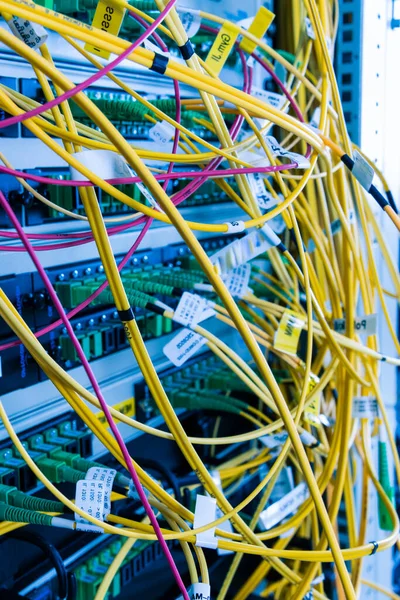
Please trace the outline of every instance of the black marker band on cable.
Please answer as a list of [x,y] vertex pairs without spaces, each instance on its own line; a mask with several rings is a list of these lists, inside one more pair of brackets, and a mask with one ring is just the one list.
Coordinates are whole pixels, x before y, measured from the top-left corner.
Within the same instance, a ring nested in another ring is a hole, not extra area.
[[168,57],[157,53],[155,53],[154,56],[153,63],[150,69],[160,74],[165,74],[168,65],[169,59]]
[[181,53],[183,59],[186,60],[190,59],[193,55],[194,54],[194,50],[190,40],[186,40],[188,41],[183,45],[178,47]]
[[370,554],[370,556],[374,555],[377,551],[379,547],[379,546],[378,542],[374,541],[370,541],[369,543],[373,544],[374,547],[373,548]]
[[146,308],[157,314],[164,315],[164,313],[166,309],[157,305],[152,303],[148,303]]
[[389,206],[389,202],[374,185],[371,185],[369,192],[378,204],[383,210],[387,206]]
[[287,249],[285,245],[281,242],[277,245],[277,249],[281,252],[283,253],[287,251]]
[[132,308],[130,307],[129,309],[118,311],[118,315],[121,321],[123,322],[127,322],[135,320],[135,316]]
[[341,157],[341,160],[350,171],[352,171],[354,166],[354,162],[347,154],[343,154]]

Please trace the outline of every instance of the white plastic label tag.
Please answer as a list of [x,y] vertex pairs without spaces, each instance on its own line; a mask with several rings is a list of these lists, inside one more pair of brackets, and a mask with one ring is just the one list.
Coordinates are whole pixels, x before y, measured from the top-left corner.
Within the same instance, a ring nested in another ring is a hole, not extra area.
[[277,157],[286,158],[293,162],[297,163],[297,169],[308,169],[310,166],[310,161],[304,156],[294,152],[291,152],[282,147],[273,136],[266,136],[265,139],[272,153]]
[[[217,507],[215,498],[209,496],[197,495],[196,500],[193,529],[197,529],[206,525],[216,520],[216,509]],[[215,535],[215,527],[211,527],[210,529],[196,535],[196,546],[211,549],[217,549],[218,545],[218,541]]]
[[201,24],[201,18],[200,11],[193,9],[185,7],[178,7],[177,9],[183,26],[189,39],[197,34]]
[[[376,334],[377,330],[377,314],[365,315],[367,316],[357,317],[354,321],[354,328],[358,334],[364,333],[368,335],[372,335]],[[346,330],[346,319],[334,319],[334,330],[339,333],[345,334]]]
[[365,396],[363,397],[357,397],[353,399],[353,409],[352,413],[354,418],[374,418],[378,417],[378,405],[376,397]]
[[311,21],[309,17],[305,17],[305,24],[307,36],[311,39],[315,40],[316,38],[316,37]]
[[297,509],[309,496],[309,491],[305,482],[302,482],[278,501],[271,505],[260,514],[259,520],[260,526],[267,530],[273,527]]
[[164,146],[168,144],[173,136],[175,128],[169,123],[165,121],[160,121],[155,124],[149,131],[149,138],[158,143],[159,145]]
[[235,233],[239,233],[245,231],[245,225],[244,221],[231,221],[233,222],[228,222],[224,224],[228,226],[228,228],[226,232],[224,232],[228,234]]
[[33,23],[21,17],[13,16],[12,19],[8,20],[7,24],[14,35],[22,41],[29,47],[33,49],[37,49],[45,43],[48,37],[46,29],[37,23]]
[[280,243],[280,239],[267,223],[261,228],[253,231],[239,240],[234,241],[215,253],[210,258],[211,262],[216,265],[220,273],[226,273],[246,263]]
[[169,342],[164,346],[163,351],[167,357],[175,366],[180,367],[200,349],[207,341],[204,337],[186,328],[184,328]]
[[233,297],[237,297],[242,298],[248,293],[249,289],[249,283],[251,272],[251,266],[248,264],[239,267],[235,269],[230,273],[229,273],[227,278],[224,282],[227,288]]
[[[105,485],[101,481],[91,480],[79,480],[76,485],[76,489],[75,502],[76,506],[91,516],[102,521],[104,520],[105,494]],[[92,526],[88,521],[77,513],[75,513],[75,519],[77,523],[81,523]]]
[[103,528],[90,523],[86,521],[78,522],[77,520],[75,523],[75,530],[78,531],[94,533],[104,533],[104,529]]
[[374,175],[374,170],[368,163],[361,155],[356,149],[353,153],[354,167],[353,165],[352,173],[364,189],[368,191],[371,187],[373,181]]
[[267,448],[272,449],[276,447],[281,446],[287,440],[288,436],[287,432],[282,432],[280,433],[263,436],[259,438],[259,441],[263,443]]
[[[193,584],[188,590],[188,593],[190,600],[211,600],[211,588],[209,584],[202,583],[198,582]],[[183,600],[183,596],[179,596],[178,600]]]
[[207,306],[207,301],[200,296],[188,292],[184,292],[174,313],[173,320],[187,327],[193,327],[200,322],[215,315],[215,311]]
[[319,127],[321,115],[321,108],[319,107],[317,107],[313,113],[311,120],[309,124],[312,128],[318,131],[319,131]]
[[265,208],[271,201],[272,196],[265,188],[263,181],[263,179],[259,173],[248,173],[248,179],[251,190],[258,204],[261,208]]
[[[220,474],[218,470],[214,470],[209,472],[214,482],[217,486],[220,491],[223,492]],[[229,533],[233,533],[233,528],[231,522],[228,520],[220,524],[218,528]],[[217,548],[218,555],[223,555],[232,554],[233,551],[221,548]],[[217,506],[216,511],[216,518],[220,518],[223,514],[222,510]]]
[[150,41],[151,40],[146,39],[143,43],[144,47],[148,50],[161,55],[165,56],[169,58],[171,53],[162,51],[159,47]]
[[[80,162],[84,166],[92,171],[96,175],[106,180],[131,177],[132,173],[129,167],[123,158],[115,152],[107,150],[85,150],[71,155]],[[70,166],[71,179],[79,181],[88,181],[88,179],[72,166]]]
[[152,207],[160,212],[164,213],[164,212],[160,207],[155,199],[143,183],[139,182],[138,182],[134,185],[136,185],[142,194],[148,201]]
[[104,484],[104,506],[103,521],[110,514],[111,510],[111,498],[112,488],[114,480],[116,473],[116,469],[110,469],[98,467],[91,467],[87,472],[85,478],[87,480],[93,480],[101,482]]
[[287,100],[285,96],[277,93],[266,90],[253,86],[251,90],[251,95],[252,95],[278,110],[282,109],[286,101]]

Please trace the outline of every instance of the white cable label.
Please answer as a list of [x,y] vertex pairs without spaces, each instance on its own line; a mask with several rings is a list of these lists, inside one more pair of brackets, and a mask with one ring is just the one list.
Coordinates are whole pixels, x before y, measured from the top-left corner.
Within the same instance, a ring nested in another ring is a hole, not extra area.
[[301,482],[300,484],[278,501],[271,505],[260,514],[259,522],[261,527],[267,530],[273,527],[297,509],[309,496],[309,491],[305,482]]
[[85,478],[87,480],[93,480],[101,482],[104,484],[104,506],[103,521],[110,514],[111,510],[111,496],[114,479],[116,475],[116,469],[111,469],[99,467],[91,467],[87,472]]
[[201,22],[201,17],[200,12],[201,11],[185,7],[178,7],[177,9],[183,26],[189,39],[197,34],[200,28]]
[[[131,177],[132,173],[124,159],[118,153],[108,150],[85,150],[71,155],[84,166],[92,171],[96,175],[104,180]],[[79,181],[87,181],[89,180],[74,167],[70,166],[71,179]]]
[[[354,328],[358,334],[364,333],[368,335],[373,335],[377,333],[377,314],[373,314],[354,318]],[[346,319],[335,319],[333,323],[334,325],[334,331],[342,334],[346,334]]]
[[311,21],[309,17],[305,17],[305,24],[307,36],[311,39],[315,41],[316,37]]
[[[214,482],[220,491],[223,492],[220,474],[218,470],[214,470],[209,472]],[[229,533],[233,533],[233,528],[231,523],[228,519],[218,526],[218,528]],[[232,554],[233,551],[221,548],[217,548],[218,555],[223,555]],[[216,519],[220,518],[223,514],[222,510],[217,506],[216,509]],[[221,537],[217,539],[222,539]]]
[[280,239],[267,223],[261,228],[253,231],[242,238],[234,241],[215,253],[210,258],[211,262],[215,265],[220,273],[226,273],[248,262],[263,253],[280,244]]
[[287,98],[283,95],[253,86],[251,90],[251,95],[255,96],[267,104],[278,110],[281,110],[286,102]]
[[293,162],[297,163],[297,169],[306,169],[310,168],[310,161],[304,156],[300,154],[286,150],[287,149],[283,148],[273,136],[266,136],[265,140],[274,156],[277,157],[286,158]]
[[165,121],[160,121],[155,124],[149,131],[149,135],[150,139],[162,146],[167,145],[170,141],[174,134],[175,129],[173,125]]
[[33,23],[21,17],[13,16],[12,19],[8,20],[7,24],[14,35],[22,41],[29,47],[33,49],[37,49],[45,43],[48,37],[46,29],[37,23]]
[[[198,494],[196,498],[196,504],[195,509],[193,529],[198,529],[216,520],[216,510],[217,506],[215,498]],[[217,549],[218,545],[218,541],[215,535],[215,527],[211,527],[210,529],[196,535],[196,546],[211,549]]]
[[[193,584],[188,590],[188,593],[190,600],[211,600],[211,588],[209,584],[202,583],[198,582]],[[177,600],[183,600],[182,594]]]
[[[75,503],[77,507],[84,511],[91,516],[102,521],[104,520],[105,500],[105,486],[101,481],[91,480],[79,480],[76,485]],[[93,525],[77,513],[75,513],[75,519],[77,523],[77,530],[79,525],[79,530],[87,530],[81,528],[89,525],[92,529]]]
[[169,342],[164,346],[163,351],[167,357],[175,366],[180,367],[200,349],[207,341],[204,337],[188,329],[184,328]]
[[152,207],[160,212],[164,213],[164,211],[162,210],[157,202],[150,192],[143,183],[139,182],[136,182],[135,186],[136,185],[142,194],[148,201]]
[[251,190],[259,206],[263,208],[271,202],[272,195],[266,190],[261,175],[258,173],[250,173],[247,175]]
[[214,310],[208,307],[206,300],[200,296],[188,292],[184,292],[174,313],[173,320],[187,327],[193,327],[202,321],[215,315],[216,314]]
[[169,58],[171,54],[167,51],[163,51],[156,45],[149,40],[147,38],[143,43],[144,47],[148,50],[153,52],[157,54],[165,56]]
[[286,432],[282,432],[280,433],[263,436],[259,438],[259,441],[264,444],[267,448],[272,449],[276,447],[280,446],[285,443],[288,437],[288,433]]
[[353,408],[352,412],[353,418],[374,418],[378,417],[378,405],[376,397],[367,396],[362,397],[357,397],[353,399]]
[[227,278],[224,282],[227,288],[233,297],[243,298],[247,294],[249,290],[249,283],[251,272],[251,266],[248,264],[239,267],[235,269],[230,273],[229,273]]
[[374,176],[374,170],[369,164],[356,149],[353,153],[354,167],[353,165],[352,173],[364,189],[369,190],[372,184]]
[[227,234],[235,233],[239,233],[245,231],[246,227],[245,226],[245,222],[243,221],[233,221],[231,222],[224,223],[226,224],[228,228],[226,232],[223,232]]

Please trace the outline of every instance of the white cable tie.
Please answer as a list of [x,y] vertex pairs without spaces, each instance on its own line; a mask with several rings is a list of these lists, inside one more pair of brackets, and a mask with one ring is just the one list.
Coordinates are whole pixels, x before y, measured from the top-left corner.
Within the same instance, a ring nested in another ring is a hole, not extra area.
[[[198,494],[196,498],[196,504],[195,509],[193,529],[198,529],[216,520],[216,512],[217,506],[215,498]],[[203,532],[196,535],[196,546],[211,549],[218,549],[218,541],[215,535],[215,531],[216,527],[214,526]]]

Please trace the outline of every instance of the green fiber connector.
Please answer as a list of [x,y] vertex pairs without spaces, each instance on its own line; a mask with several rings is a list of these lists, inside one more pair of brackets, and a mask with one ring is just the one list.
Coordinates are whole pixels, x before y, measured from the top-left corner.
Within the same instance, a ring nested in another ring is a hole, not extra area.
[[[378,456],[379,476],[379,480],[383,488],[391,503],[393,504],[394,500],[394,492],[390,478],[387,451],[387,446],[386,442],[379,441],[378,446]],[[378,505],[379,527],[386,531],[391,531],[393,527],[392,519],[388,510],[380,497],[378,499]]]
[[[75,570],[75,574],[77,581],[77,600],[87,600],[90,598],[95,598],[97,591],[103,580],[103,576],[95,575],[89,572],[86,565],[84,565]],[[110,593],[108,592],[104,599],[110,598]]]
[[87,440],[90,440],[93,434],[89,429],[81,430],[75,429],[73,423],[70,421],[66,421],[57,426],[58,430],[62,436],[70,439],[79,441],[79,450],[81,454],[86,455],[90,452],[91,442],[88,448]]
[[[25,449],[28,453],[30,457],[34,460],[35,464],[40,458],[42,458],[46,457],[46,453],[41,451],[33,450],[30,448],[28,442],[24,441],[22,444]],[[22,457],[17,448],[14,445],[13,450],[14,455],[20,458],[22,458]]]
[[35,510],[45,512],[55,512],[60,513],[64,512],[64,505],[60,502],[40,498],[26,494],[20,491],[15,487],[0,484],[0,502],[16,507],[31,510]]
[[74,308],[74,299],[73,292],[74,288],[82,286],[82,281],[69,281],[67,282],[59,282],[55,283],[55,289],[60,300],[65,308]]
[[0,452],[0,466],[13,470],[17,474],[17,479],[18,487],[22,488],[25,479],[23,473],[27,466],[24,460],[18,457],[14,456],[11,449],[5,449]]
[[85,479],[86,473],[72,468],[64,462],[54,460],[46,457],[38,462],[38,465],[48,479],[55,483],[60,483],[64,482],[75,483],[81,479]]
[[4,467],[0,467],[0,482],[5,484],[10,481],[14,479],[15,475],[15,473],[13,469],[9,469]]
[[102,356],[103,356],[103,350],[102,335],[101,331],[96,331],[88,334],[89,335],[90,343],[90,349],[92,358],[98,358]]
[[68,447],[71,444],[71,440],[65,437],[60,436],[57,428],[54,427],[45,431],[44,434],[45,441],[56,446],[61,447],[64,449]]
[[[61,335],[59,339],[59,343],[61,347],[61,355],[63,360],[66,361],[77,362],[79,359],[77,352],[72,342],[71,338],[67,335]],[[78,340],[82,347],[84,354],[89,361],[91,357],[90,338],[85,334],[81,334],[76,336]]]
[[[86,564],[89,572],[95,576],[99,575],[103,577],[106,572],[107,572],[108,568],[107,564],[102,563],[100,555],[96,555],[88,560]],[[113,580],[111,585],[110,590],[111,597],[117,597],[121,590],[120,578],[120,574],[118,572]]]
[[44,436],[40,434],[36,434],[28,438],[28,442],[29,448],[36,451],[41,452],[47,455],[53,452],[58,449],[58,446],[47,442],[44,440]]
[[24,509],[19,508],[0,503],[0,521],[7,521],[23,523],[27,523],[44,526],[51,526],[53,517],[36,511]]
[[36,0],[35,3],[49,9],[53,10],[54,6],[54,0]]
[[163,323],[162,316],[160,315],[153,315],[148,317],[147,322],[147,333],[152,337],[159,337],[163,335]]

